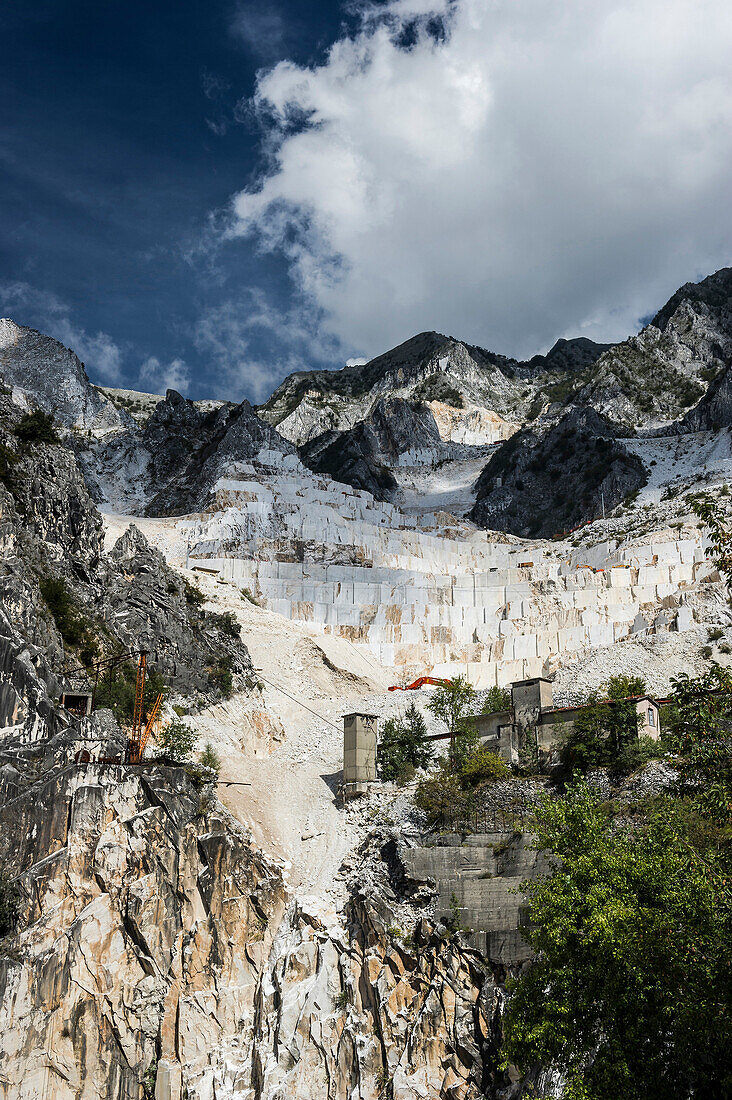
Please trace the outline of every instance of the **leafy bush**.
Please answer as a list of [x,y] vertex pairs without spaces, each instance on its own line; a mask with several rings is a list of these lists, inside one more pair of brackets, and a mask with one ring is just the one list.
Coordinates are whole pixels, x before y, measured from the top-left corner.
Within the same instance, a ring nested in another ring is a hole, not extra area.
[[215,690],[219,692],[224,699],[230,699],[233,693],[233,677],[231,669],[231,658],[225,655],[218,659],[216,663],[208,668],[207,673],[210,686]]
[[172,722],[156,735],[156,739],[158,747],[162,755],[180,763],[189,761],[197,738],[194,729],[181,721],[177,720]]
[[230,637],[235,638],[239,638],[241,634],[241,627],[232,611],[222,613],[209,613],[206,620],[211,623],[220,631]]
[[423,780],[418,784],[415,794],[415,803],[425,814],[431,827],[438,827],[448,825],[457,820],[470,817],[474,811],[475,805],[474,791],[463,789],[459,776],[452,772],[448,762],[443,760],[437,773]]
[[58,444],[61,440],[55,427],[53,416],[40,410],[24,414],[14,429],[15,434],[22,443]]
[[503,779],[510,775],[510,770],[506,763],[495,753],[490,751],[483,746],[479,744],[472,754],[468,756],[464,762],[460,773],[461,785],[465,788],[476,788],[484,784]]
[[183,586],[185,599],[192,611],[199,611],[202,606],[206,601],[206,596],[197,585],[190,582],[187,578],[183,578]]

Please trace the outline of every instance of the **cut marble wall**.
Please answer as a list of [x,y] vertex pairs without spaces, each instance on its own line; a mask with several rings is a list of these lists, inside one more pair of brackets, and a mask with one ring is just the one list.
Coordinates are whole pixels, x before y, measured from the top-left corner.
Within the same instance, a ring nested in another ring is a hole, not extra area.
[[[190,543],[190,560],[218,570],[222,578],[249,589],[262,605],[319,633],[339,635],[368,650],[382,662],[406,673],[467,674],[476,686],[500,685],[541,673],[544,669],[589,648],[610,645],[639,632],[674,627],[686,590],[718,578],[700,537],[618,545],[613,540],[577,550],[565,543],[529,543],[503,534],[480,531],[444,512],[406,519],[393,505],[374,501],[370,495],[316,476],[304,481],[301,471],[272,474],[254,466],[240,470],[241,480],[229,478],[217,485],[216,503],[209,513],[180,520]],[[684,613],[677,622],[688,629],[692,622]]]

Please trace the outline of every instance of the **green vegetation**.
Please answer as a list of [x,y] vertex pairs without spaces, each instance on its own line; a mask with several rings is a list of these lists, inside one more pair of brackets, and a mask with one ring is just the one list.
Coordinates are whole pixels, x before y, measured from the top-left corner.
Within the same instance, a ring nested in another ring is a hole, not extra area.
[[[120,724],[129,726],[133,722],[137,668],[134,658],[114,668],[103,676],[98,685],[95,700],[96,708],[110,708]],[[166,695],[168,688],[162,675],[156,670],[148,665],[143,696],[143,716],[150,713],[158,694]]]
[[157,1058],[154,1058],[144,1075],[142,1084],[144,1100],[154,1100],[157,1077],[157,1073],[158,1063]]
[[494,686],[489,689],[486,694],[481,712],[483,714],[489,714],[511,709],[512,704],[511,691],[506,688],[501,688]]
[[634,702],[625,702],[626,697],[646,694],[645,682],[639,677],[613,676],[602,690],[592,694],[586,707],[579,712],[564,737],[560,750],[560,760],[567,771],[585,774],[589,769],[609,764],[616,773],[628,774],[650,759],[662,755],[665,747],[649,737],[638,738],[638,729],[641,721]]
[[157,745],[161,755],[178,763],[184,763],[190,761],[193,749],[197,738],[194,730],[188,725],[181,721],[173,721],[156,735]]
[[[515,983],[505,1021],[506,1055],[524,1070],[539,1063],[564,1075],[568,1100],[665,1100],[670,1097],[698,1100],[732,1095],[732,717],[732,674],[715,664],[701,678],[677,677],[662,717],[665,743],[674,751],[679,780],[661,794],[633,805],[603,804],[583,781],[570,788],[565,797],[544,800],[536,813],[537,846],[555,857],[552,871],[540,879],[522,884],[531,903],[524,934],[536,953],[533,962]],[[602,726],[606,745],[623,744],[617,728]],[[636,681],[616,682],[618,691],[638,688]]]
[[0,937],[4,937],[16,929],[20,910],[21,894],[17,885],[4,869],[0,869]]
[[732,905],[729,826],[710,841],[710,832],[691,828],[689,809],[672,798],[663,799],[640,824],[618,827],[587,786],[579,784],[562,799],[545,799],[535,815],[538,846],[558,858],[550,875],[524,884],[530,901],[530,920],[524,934],[536,953],[534,961],[514,984],[505,1019],[506,1056],[525,1070],[539,1063],[565,1075],[565,1100],[666,1100],[670,1097],[700,1098],[732,1095],[732,1029],[730,959],[732,948]]
[[474,718],[476,703],[476,691],[465,677],[459,676],[454,678],[445,686],[439,686],[433,691],[427,704],[427,708],[445,727],[446,731],[450,736],[450,757],[453,770],[459,772],[464,761],[476,748],[478,741]]
[[391,718],[384,722],[377,753],[377,759],[382,779],[395,781],[399,783],[407,782],[413,778],[417,768],[427,768],[434,755],[433,743],[426,741],[427,729],[424,719],[414,703],[411,703],[404,713],[396,718]]
[[663,715],[664,737],[680,756],[678,764],[680,771],[679,793],[689,799],[696,812],[721,824],[732,824],[732,674],[715,663],[702,677],[692,679],[683,674],[672,682],[673,691]]
[[16,484],[14,474],[14,467],[18,461],[18,456],[9,448],[4,444],[0,442],[0,481],[14,496],[16,491]]
[[13,432],[21,442],[25,444],[35,443],[48,444],[57,444],[61,441],[55,427],[53,416],[40,410],[23,414]]
[[486,786],[509,775],[509,768],[496,754],[489,751],[479,742],[475,722],[476,692],[463,677],[457,677],[446,686],[435,689],[427,705],[452,736],[449,755],[441,758],[437,772],[421,781],[415,793],[415,803],[426,815],[431,825],[441,826],[469,821],[481,804],[481,792]]
[[241,634],[241,628],[233,612],[218,613],[212,612],[207,615],[207,622],[211,623],[214,627],[229,637],[235,638],[239,638]]
[[211,742],[207,742],[199,757],[199,761],[202,766],[215,772],[217,776],[220,774],[221,766],[221,758],[214,748]]
[[183,586],[185,599],[191,610],[195,612],[199,611],[206,601],[206,596],[197,585],[190,582],[187,578],[183,578]]
[[233,693],[233,684],[232,663],[231,659],[228,655],[224,655],[217,660],[214,665],[210,666],[207,670],[208,681],[210,686],[215,690],[219,692],[224,699],[230,699]]
[[464,400],[462,394],[453,386],[449,383],[445,375],[437,373],[429,376],[420,382],[413,392],[412,397],[419,402],[437,401],[459,409],[464,408]]
[[65,644],[79,651],[79,658],[85,666],[90,665],[99,654],[99,644],[91,621],[83,614],[72,596],[64,579],[51,576],[41,576],[39,580],[39,587],[44,601]]

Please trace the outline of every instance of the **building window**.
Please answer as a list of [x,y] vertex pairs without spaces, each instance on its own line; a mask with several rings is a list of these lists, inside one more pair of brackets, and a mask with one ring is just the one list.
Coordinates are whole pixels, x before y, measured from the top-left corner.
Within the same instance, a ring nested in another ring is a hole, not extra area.
[[648,714],[648,722],[649,726],[655,726],[656,724],[655,715],[655,711],[649,707]]

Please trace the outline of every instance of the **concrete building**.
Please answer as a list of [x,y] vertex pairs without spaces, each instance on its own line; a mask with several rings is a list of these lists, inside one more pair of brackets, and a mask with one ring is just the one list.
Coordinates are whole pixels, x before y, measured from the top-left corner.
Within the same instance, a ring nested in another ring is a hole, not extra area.
[[362,713],[353,713],[344,716],[344,762],[343,777],[344,793],[347,798],[366,793],[368,784],[376,781],[377,736],[378,716]]
[[[577,717],[588,706],[554,707],[552,683],[546,679],[538,677],[513,683],[511,687],[512,704],[510,709],[476,717],[478,734],[485,747],[497,753],[508,763],[517,763],[521,752],[534,748],[543,762],[553,763],[553,755]],[[659,704],[648,695],[629,698],[640,717],[638,735],[658,739],[660,734]]]

